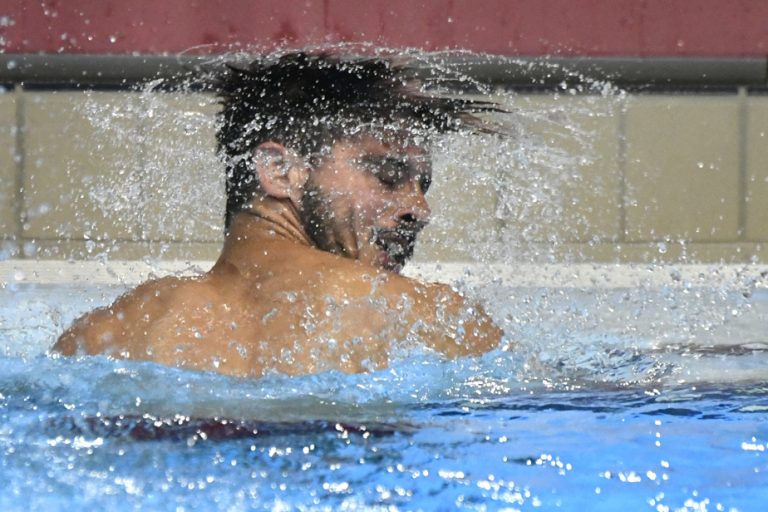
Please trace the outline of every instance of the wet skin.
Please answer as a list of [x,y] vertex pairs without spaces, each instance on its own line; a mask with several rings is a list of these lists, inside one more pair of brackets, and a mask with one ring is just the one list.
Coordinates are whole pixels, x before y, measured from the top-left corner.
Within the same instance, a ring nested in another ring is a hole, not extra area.
[[384,141],[366,136],[340,141],[312,168],[276,142],[262,144],[254,158],[263,194],[256,198],[248,211],[234,215],[221,256],[209,273],[193,278],[170,277],[144,283],[109,306],[85,315],[63,334],[52,350],[66,355],[99,354],[257,378],[273,371],[295,375],[334,369],[358,373],[387,367],[392,351],[423,345],[450,358],[481,354],[497,346],[502,333],[478,305],[472,305],[447,285],[424,283],[399,275],[417,234],[428,221],[430,212],[425,197],[431,174],[424,150],[397,137]]

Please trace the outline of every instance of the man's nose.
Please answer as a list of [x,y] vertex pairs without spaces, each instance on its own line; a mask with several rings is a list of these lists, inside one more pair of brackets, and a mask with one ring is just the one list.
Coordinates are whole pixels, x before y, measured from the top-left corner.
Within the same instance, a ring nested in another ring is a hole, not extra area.
[[410,185],[403,193],[404,196],[399,203],[396,215],[399,222],[406,224],[414,224],[419,230],[427,225],[430,219],[431,214],[431,210],[424,194],[418,185]]

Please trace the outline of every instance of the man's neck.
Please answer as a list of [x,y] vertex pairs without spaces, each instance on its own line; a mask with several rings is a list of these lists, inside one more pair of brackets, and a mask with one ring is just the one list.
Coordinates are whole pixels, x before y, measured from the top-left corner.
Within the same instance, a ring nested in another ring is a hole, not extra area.
[[265,256],[269,257],[269,251],[271,247],[288,243],[309,247],[315,246],[304,229],[299,212],[291,202],[266,197],[254,201],[250,208],[234,215],[230,224],[222,252],[216,265],[233,264],[242,272],[256,264]]

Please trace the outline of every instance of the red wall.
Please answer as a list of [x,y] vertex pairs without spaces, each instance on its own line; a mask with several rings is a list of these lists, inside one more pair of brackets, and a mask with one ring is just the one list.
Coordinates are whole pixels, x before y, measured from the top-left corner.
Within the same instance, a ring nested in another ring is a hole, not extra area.
[[227,0],[0,0],[0,52],[10,53],[176,53],[203,45],[212,45],[191,50],[197,52],[222,52],[234,44],[263,49],[340,42],[367,42],[390,47],[416,47],[429,50],[456,48],[507,55],[614,56],[715,56],[728,57],[761,56],[768,54],[768,1],[762,0]]

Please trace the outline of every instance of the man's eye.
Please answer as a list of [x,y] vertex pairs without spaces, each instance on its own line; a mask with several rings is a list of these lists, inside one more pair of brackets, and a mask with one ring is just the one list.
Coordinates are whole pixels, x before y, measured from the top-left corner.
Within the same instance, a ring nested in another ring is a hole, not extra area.
[[382,183],[389,186],[393,186],[398,184],[405,179],[409,174],[410,167],[407,161],[392,157],[386,157],[370,156],[362,159],[365,168],[375,176]]

